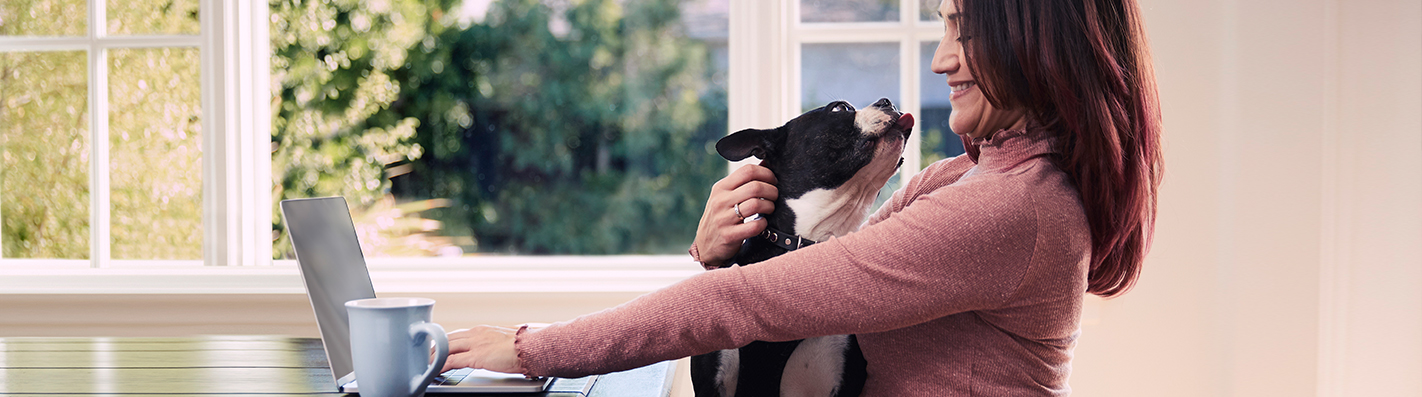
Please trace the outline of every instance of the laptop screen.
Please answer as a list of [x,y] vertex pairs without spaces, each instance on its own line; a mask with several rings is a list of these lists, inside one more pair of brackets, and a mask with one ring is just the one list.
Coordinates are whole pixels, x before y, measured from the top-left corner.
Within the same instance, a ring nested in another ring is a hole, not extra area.
[[299,265],[301,275],[318,322],[318,326],[333,374],[339,387],[353,371],[349,333],[349,319],[344,303],[351,300],[371,298],[375,295],[347,205],[342,197],[285,200],[280,203],[285,222]]

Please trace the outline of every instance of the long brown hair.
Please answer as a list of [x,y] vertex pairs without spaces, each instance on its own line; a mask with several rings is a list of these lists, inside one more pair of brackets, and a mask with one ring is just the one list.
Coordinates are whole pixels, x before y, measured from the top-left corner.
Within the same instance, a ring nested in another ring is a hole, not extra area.
[[954,0],[958,6],[960,31],[968,64],[990,104],[1001,109],[1025,107],[1039,124],[1058,134],[1059,166],[1070,176],[1080,193],[1092,236],[1092,257],[1087,292],[1107,297],[1124,294],[1137,280],[1154,231],[1157,192],[1162,173],[1160,138],[1161,123],[1154,74],[1136,0]]

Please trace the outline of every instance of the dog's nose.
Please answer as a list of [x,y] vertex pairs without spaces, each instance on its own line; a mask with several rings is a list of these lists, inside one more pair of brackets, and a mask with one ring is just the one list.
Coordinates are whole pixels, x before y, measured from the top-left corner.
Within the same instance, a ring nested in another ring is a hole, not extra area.
[[885,98],[881,98],[881,99],[874,103],[872,106],[876,107],[893,109],[894,107],[892,103],[889,99]]

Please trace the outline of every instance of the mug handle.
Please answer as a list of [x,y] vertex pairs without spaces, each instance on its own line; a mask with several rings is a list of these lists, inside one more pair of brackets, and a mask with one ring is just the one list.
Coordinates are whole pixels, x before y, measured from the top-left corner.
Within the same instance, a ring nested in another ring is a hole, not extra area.
[[421,334],[425,334],[436,343],[436,360],[420,377],[412,379],[410,389],[412,395],[420,395],[431,381],[434,378],[439,374],[439,370],[442,369],[447,359],[448,351],[448,343],[446,334],[443,328],[438,324],[430,322],[424,322],[411,325],[409,332],[411,338],[417,338]]

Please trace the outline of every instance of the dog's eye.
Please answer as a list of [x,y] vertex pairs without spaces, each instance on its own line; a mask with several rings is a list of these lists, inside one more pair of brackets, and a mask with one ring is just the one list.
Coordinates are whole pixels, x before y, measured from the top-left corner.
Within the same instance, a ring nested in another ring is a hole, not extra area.
[[830,108],[831,112],[852,111],[853,109],[849,104],[840,102],[835,104]]

